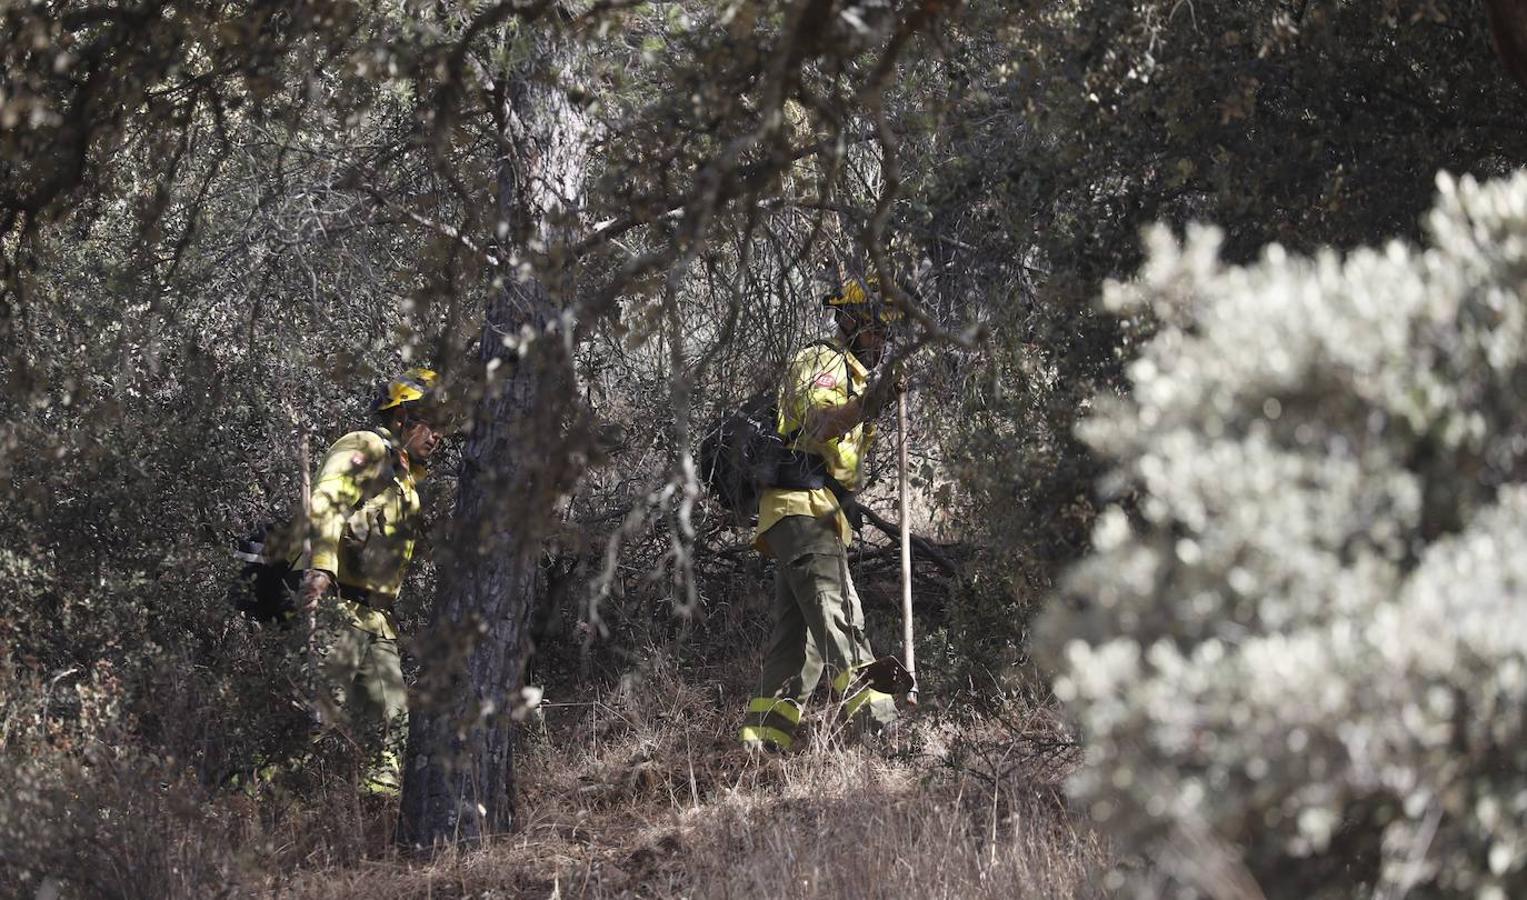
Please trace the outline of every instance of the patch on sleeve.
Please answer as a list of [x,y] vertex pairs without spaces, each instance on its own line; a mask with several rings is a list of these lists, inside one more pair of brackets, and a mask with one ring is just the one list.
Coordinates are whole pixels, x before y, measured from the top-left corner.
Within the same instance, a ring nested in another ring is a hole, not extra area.
[[350,464],[352,469],[358,470],[364,468],[367,463],[367,456],[362,452],[358,451],[351,455]]
[[817,375],[813,383],[815,387],[826,389],[835,389],[838,385],[838,381],[836,377],[833,373],[824,371]]

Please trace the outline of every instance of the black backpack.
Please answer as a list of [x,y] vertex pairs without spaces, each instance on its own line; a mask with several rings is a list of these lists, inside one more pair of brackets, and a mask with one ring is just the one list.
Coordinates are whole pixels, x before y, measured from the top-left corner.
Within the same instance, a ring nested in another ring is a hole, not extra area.
[[723,507],[745,523],[756,522],[759,500],[763,490],[775,484],[782,460],[789,454],[785,439],[777,430],[778,414],[777,399],[773,391],[757,393],[710,428],[700,444],[698,459],[701,481]]
[[[843,493],[842,486],[828,475],[824,461],[819,456],[789,449],[798,433],[783,435],[778,431],[779,412],[776,387],[753,395],[710,427],[699,444],[698,461],[701,481],[720,504],[743,524],[756,524],[760,497],[764,490],[771,487],[810,489],[828,487]],[[836,347],[829,341],[818,341],[810,345]]]
[[229,593],[230,600],[237,611],[248,618],[262,623],[287,625],[294,619],[297,608],[296,594],[303,574],[302,570],[294,568],[291,560],[282,554],[282,548],[293,546],[288,538],[290,525],[266,521],[237,544],[232,556],[244,564],[238,573]]

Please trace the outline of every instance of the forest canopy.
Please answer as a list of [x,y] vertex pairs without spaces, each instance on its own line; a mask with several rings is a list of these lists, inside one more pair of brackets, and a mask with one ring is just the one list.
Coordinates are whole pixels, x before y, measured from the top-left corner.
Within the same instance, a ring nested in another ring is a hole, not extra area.
[[[630,820],[642,807],[574,789],[624,747],[617,781],[641,801],[719,811],[745,777],[732,742],[768,630],[771,563],[705,486],[695,455],[725,413],[776,384],[795,352],[836,327],[821,298],[868,278],[906,315],[884,367],[906,373],[910,470],[899,483],[895,414],[882,415],[859,495],[870,516],[850,552],[869,643],[890,653],[901,644],[896,501],[909,495],[917,659],[924,701],[874,790],[922,779],[933,807],[964,824],[916,892],[970,894],[999,870],[1057,895],[1124,889],[1226,896],[1520,893],[1527,870],[1520,818],[1523,647],[1511,628],[1522,458],[1520,367],[1527,103],[1511,10],[1468,2],[942,0],[87,2],[0,3],[0,469],[10,497],[0,508],[0,884],[72,895],[250,893],[385,857],[405,885],[412,848],[485,843],[563,809]],[[228,599],[238,539],[301,510],[328,446],[369,422],[379,384],[417,367],[438,371],[453,427],[420,487],[420,537],[395,610],[411,711],[401,796],[361,800],[356,746],[314,729],[313,642],[239,618]],[[789,895],[646,846],[617,853],[659,893]],[[761,764],[823,802],[863,752],[826,728],[812,750]],[[714,812],[717,856],[765,857],[768,840],[836,848],[786,816],[756,846],[737,811]],[[545,859],[496,883],[512,893],[641,892]],[[913,852],[870,840],[823,872]],[[852,881],[821,876],[804,895],[858,895]],[[656,696],[670,698],[667,731],[648,719]],[[911,816],[885,833],[930,841]],[[350,810],[330,829],[312,824],[331,805]]]

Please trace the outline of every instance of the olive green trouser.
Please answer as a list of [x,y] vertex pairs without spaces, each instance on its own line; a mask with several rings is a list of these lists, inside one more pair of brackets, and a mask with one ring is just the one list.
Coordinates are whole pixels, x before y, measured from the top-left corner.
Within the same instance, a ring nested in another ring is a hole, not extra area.
[[[750,705],[743,740],[761,739],[785,748],[791,744],[801,711],[825,672],[832,680],[833,690],[841,694],[848,686],[854,671],[876,659],[866,639],[861,605],[849,572],[847,554],[831,519],[823,521],[804,516],[791,516],[780,520],[766,533],[766,539],[778,562],[775,581],[774,623],[763,666],[758,693]],[[858,716],[870,730],[877,730],[895,720],[897,712],[891,695],[865,689],[843,699],[843,711],[850,717]]]
[[381,752],[382,769],[396,769],[396,757],[391,745],[405,734],[401,723],[406,714],[406,695],[396,641],[379,636],[349,624],[339,625],[328,644],[324,662],[325,676],[338,710],[326,710],[325,721],[340,720],[368,752]]

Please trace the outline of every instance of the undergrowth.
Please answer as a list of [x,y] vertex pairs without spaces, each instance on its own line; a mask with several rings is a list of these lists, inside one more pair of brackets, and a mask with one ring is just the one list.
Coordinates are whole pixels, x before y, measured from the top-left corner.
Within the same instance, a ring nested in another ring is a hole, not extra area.
[[[662,662],[605,690],[581,689],[551,699],[522,732],[518,763],[521,828],[482,849],[444,852],[427,861],[399,856],[390,844],[396,802],[358,793],[341,752],[319,746],[302,758],[247,779],[207,784],[176,760],[137,751],[128,735],[107,728],[64,745],[8,706],[6,765],[0,776],[0,885],[4,896],[390,898],[419,897],[1072,897],[1096,893],[1109,858],[1097,835],[1065,806],[1058,783],[1074,762],[1075,748],[1045,709],[1013,705],[996,713],[957,717],[933,704],[914,716],[894,739],[866,746],[832,725],[828,708],[814,711],[803,748],[791,754],[752,756],[734,744],[738,712],[748,693],[747,666],[682,671]],[[11,683],[22,692],[46,685]]]

